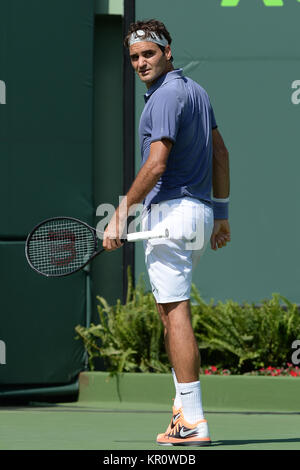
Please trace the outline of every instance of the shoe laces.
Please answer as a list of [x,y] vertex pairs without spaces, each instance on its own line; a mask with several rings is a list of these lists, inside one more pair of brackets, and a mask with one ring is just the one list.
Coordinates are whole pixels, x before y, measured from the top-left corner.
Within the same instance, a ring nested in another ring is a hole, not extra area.
[[173,428],[170,432],[169,435],[173,435],[173,434],[175,435],[179,430],[180,422],[181,420],[179,419],[175,426]]

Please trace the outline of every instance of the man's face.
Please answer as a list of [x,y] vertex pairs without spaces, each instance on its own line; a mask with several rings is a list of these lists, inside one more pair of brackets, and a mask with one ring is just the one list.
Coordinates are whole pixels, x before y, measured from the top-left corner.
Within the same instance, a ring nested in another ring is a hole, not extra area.
[[168,62],[171,57],[170,45],[165,46],[165,53],[163,53],[157,44],[152,42],[145,41],[136,43],[130,46],[129,52],[132,66],[137,73],[140,79],[145,83],[148,88],[162,75],[168,72],[170,68],[170,62]]

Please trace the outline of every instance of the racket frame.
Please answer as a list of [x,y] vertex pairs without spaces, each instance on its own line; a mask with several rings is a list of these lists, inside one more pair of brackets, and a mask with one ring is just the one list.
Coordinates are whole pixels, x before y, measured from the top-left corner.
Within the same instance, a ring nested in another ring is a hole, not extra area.
[[[98,249],[99,241],[96,230],[85,222],[73,217],[59,216],[58,217],[48,218],[36,225],[28,235],[25,244],[25,255],[28,262],[31,268],[38,273],[46,277],[65,277],[75,273],[81,270],[97,256],[105,250],[104,248]],[[78,223],[85,226],[93,234],[94,240],[94,252],[89,258],[86,262],[79,267],[67,273],[55,274],[49,274],[42,272],[35,267],[30,260],[29,249],[30,242],[32,238],[35,233],[40,227],[48,222],[54,221],[57,220],[70,220]]]

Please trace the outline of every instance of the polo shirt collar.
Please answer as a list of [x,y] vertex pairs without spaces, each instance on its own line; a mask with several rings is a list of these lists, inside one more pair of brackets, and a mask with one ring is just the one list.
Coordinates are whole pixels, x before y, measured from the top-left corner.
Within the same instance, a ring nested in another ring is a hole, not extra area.
[[172,80],[177,79],[182,77],[183,70],[181,67],[180,69],[176,69],[169,72],[161,76],[147,91],[144,95],[144,99],[146,103],[147,102],[152,94],[161,86],[171,81]]

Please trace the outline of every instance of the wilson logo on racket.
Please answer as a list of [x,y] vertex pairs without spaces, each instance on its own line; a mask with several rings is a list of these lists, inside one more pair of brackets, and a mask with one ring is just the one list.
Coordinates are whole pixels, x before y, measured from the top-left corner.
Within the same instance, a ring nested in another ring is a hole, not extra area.
[[[51,258],[51,263],[58,266],[65,266],[69,264],[74,260],[76,256],[76,252],[75,243],[76,238],[74,233],[66,231],[49,231],[48,234],[49,240],[55,242],[51,246],[51,252],[53,255]],[[57,244],[60,240],[64,241],[68,240],[68,242],[63,244]],[[60,254],[64,256],[58,257],[56,256]]]

